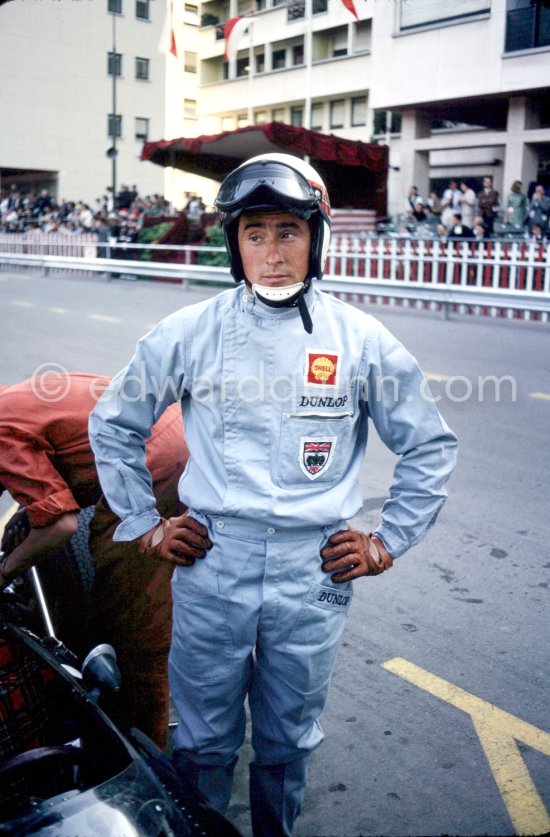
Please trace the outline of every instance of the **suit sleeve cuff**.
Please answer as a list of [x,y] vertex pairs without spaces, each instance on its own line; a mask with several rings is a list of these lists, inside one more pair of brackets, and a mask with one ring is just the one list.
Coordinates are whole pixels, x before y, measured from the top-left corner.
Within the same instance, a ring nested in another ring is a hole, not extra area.
[[140,537],[148,531],[158,525],[161,518],[158,512],[153,509],[138,515],[127,518],[117,527],[113,536],[113,541],[133,541]]

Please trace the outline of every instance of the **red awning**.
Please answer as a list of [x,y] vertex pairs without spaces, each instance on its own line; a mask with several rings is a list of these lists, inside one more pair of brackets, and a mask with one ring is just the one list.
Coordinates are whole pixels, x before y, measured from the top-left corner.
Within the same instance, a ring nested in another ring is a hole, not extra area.
[[289,153],[302,158],[307,155],[312,166],[318,170],[326,183],[333,207],[374,209],[380,217],[386,214],[387,191],[388,151],[386,146],[350,140],[277,122],[246,127],[214,135],[146,142],[140,158],[164,166],[169,166],[220,181],[236,166],[254,155],[271,152]]

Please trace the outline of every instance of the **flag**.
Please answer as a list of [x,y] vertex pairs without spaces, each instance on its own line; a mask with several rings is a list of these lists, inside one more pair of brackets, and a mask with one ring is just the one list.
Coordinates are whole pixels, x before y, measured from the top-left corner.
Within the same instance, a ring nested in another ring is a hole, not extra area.
[[355,17],[359,21],[359,17],[355,8],[353,0],[342,0],[342,2],[346,9],[352,13]]
[[172,0],[168,0],[165,19],[158,47],[158,51],[166,55],[172,54],[173,56],[177,58],[177,47],[173,25],[172,14]]
[[239,43],[243,35],[251,23],[250,17],[235,17],[230,19],[225,23],[224,30],[225,43],[226,41],[224,56],[229,61],[233,61],[237,52]]

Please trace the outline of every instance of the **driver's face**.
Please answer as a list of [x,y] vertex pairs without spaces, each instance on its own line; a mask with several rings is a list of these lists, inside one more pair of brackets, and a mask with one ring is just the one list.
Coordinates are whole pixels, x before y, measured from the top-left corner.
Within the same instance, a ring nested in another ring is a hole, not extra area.
[[288,212],[271,212],[245,213],[239,218],[238,237],[238,245],[245,275],[250,283],[273,287],[281,287],[304,281],[308,271],[311,236],[309,224]]

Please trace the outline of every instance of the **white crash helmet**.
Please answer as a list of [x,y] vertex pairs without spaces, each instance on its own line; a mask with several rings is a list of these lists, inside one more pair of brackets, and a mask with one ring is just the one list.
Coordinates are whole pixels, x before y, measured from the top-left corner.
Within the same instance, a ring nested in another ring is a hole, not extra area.
[[321,279],[329,247],[331,225],[329,196],[322,179],[313,167],[304,161],[292,155],[277,153],[268,153],[251,158],[230,173],[222,183],[214,203],[219,213],[230,261],[232,274],[236,282],[246,280],[239,251],[237,234],[239,218],[244,211],[257,211],[278,209],[289,212],[308,222],[311,233],[311,243],[308,272],[298,292],[288,299],[265,298],[259,290],[257,294],[265,302],[276,307],[298,306],[307,332],[311,331],[311,320],[303,298],[309,287],[313,278]]
[[290,212],[310,223],[312,238],[311,254],[307,279],[321,278],[329,247],[331,222],[329,197],[322,179],[313,167],[304,161],[292,155],[277,153],[270,153],[251,158],[230,173],[222,183],[214,203],[218,210],[231,263],[232,274],[237,282],[242,281],[244,277],[236,236],[239,218],[244,210],[280,209]]

